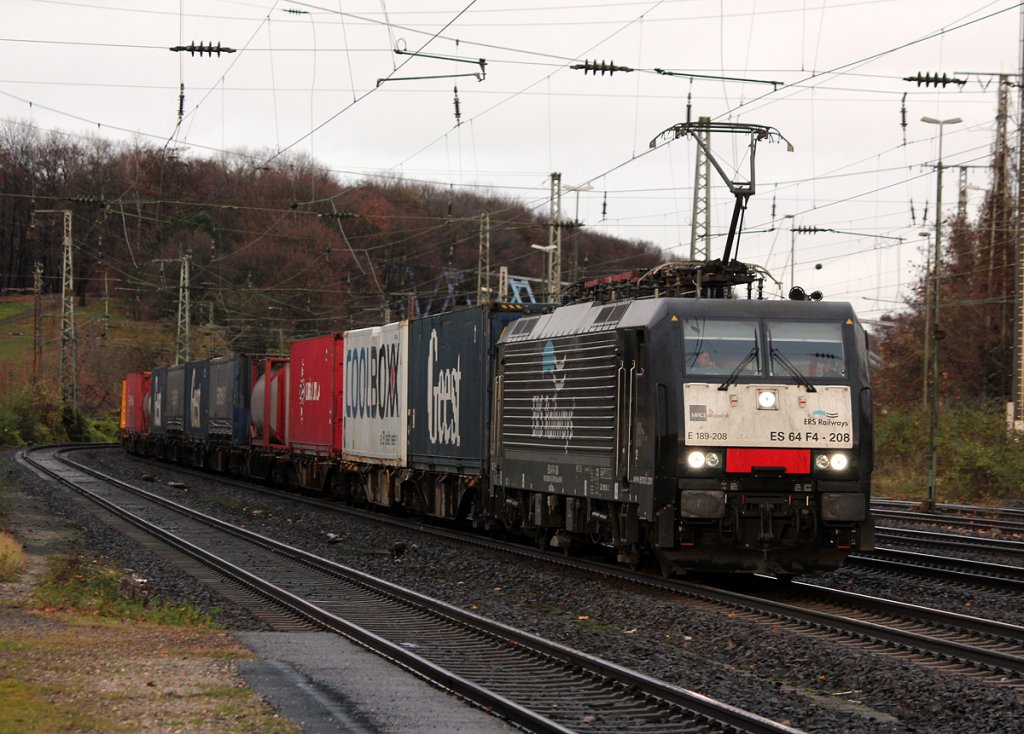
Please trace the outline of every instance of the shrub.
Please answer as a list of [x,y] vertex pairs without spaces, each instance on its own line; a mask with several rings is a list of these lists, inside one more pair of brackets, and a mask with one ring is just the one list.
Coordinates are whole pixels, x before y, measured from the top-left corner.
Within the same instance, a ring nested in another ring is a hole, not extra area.
[[60,443],[71,441],[101,442],[114,440],[117,429],[116,421],[107,420],[91,421],[70,405],[63,403],[52,385],[34,384],[5,391],[0,397],[0,446],[13,446],[27,444]]
[[26,563],[26,558],[21,544],[11,535],[4,531],[0,531],[0,582],[12,581],[18,578]]
[[[1008,434],[1003,410],[998,406],[965,407],[961,406],[942,406],[939,413],[937,448],[936,492],[938,501],[997,503],[1024,497],[1024,444],[1021,437]],[[926,498],[930,463],[930,415],[921,405],[880,411],[876,417],[874,495],[914,500]]]

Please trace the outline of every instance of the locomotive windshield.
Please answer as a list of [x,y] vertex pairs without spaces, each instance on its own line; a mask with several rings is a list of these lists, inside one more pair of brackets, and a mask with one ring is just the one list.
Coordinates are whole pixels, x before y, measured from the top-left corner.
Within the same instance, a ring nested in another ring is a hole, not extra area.
[[686,372],[691,375],[728,376],[762,374],[761,362],[758,347],[758,324],[747,321],[739,321],[704,319],[683,319]]
[[[800,381],[836,378],[845,378],[847,374],[842,326],[840,322],[811,322],[784,320],[761,322],[730,320],[688,318],[683,321],[686,374],[693,376],[731,377],[764,375],[766,369],[770,376],[795,376]],[[769,356],[762,361],[759,347],[766,344]],[[760,342],[763,327],[766,342]]]
[[812,380],[831,377],[838,378],[847,376],[843,342],[842,326],[839,322],[816,323],[785,321],[767,322],[767,330],[770,348],[770,371],[772,375],[788,374],[786,360],[804,376]]

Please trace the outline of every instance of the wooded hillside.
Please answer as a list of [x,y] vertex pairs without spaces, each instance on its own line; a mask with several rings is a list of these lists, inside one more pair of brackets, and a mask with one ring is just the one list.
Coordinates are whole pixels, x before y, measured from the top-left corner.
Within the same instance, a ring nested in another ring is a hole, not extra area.
[[[369,325],[475,301],[481,212],[489,213],[492,284],[496,289],[498,266],[507,265],[512,275],[542,277],[543,256],[529,245],[548,242],[547,201],[531,209],[524,203],[393,178],[347,181],[308,159],[295,156],[262,168],[269,154],[217,159],[181,158],[170,151],[143,144],[119,145],[100,139],[84,140],[53,131],[42,136],[26,125],[10,122],[0,126],[0,290],[7,295],[31,295],[35,262],[42,262],[48,353],[59,336],[59,321],[52,323],[62,281],[63,210],[73,212],[75,290],[79,309],[107,298],[116,315],[149,324],[139,334],[151,349],[136,343],[122,359],[103,358],[128,369],[150,367],[155,356],[172,362],[182,256],[190,257],[190,296],[196,355],[226,351],[268,351],[293,338]],[[563,275],[568,277],[575,248],[581,273],[591,278],[661,262],[661,252],[651,244],[621,241],[583,229],[563,231]],[[24,359],[7,366],[7,384],[24,374]],[[91,370],[87,356],[79,372]],[[85,399],[84,410],[100,407]]]

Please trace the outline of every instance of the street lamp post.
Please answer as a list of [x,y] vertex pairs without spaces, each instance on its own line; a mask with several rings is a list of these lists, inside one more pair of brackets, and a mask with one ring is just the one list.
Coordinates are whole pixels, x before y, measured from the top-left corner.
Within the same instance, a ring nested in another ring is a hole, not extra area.
[[579,195],[581,191],[593,191],[593,186],[585,183],[576,185],[562,184],[562,190],[570,192],[575,192],[576,196],[575,207],[575,214],[573,223],[572,234],[573,247],[572,250],[571,281],[575,282],[579,277],[579,241],[578,230],[580,225],[579,218]]
[[555,279],[555,259],[558,248],[555,244],[542,245],[536,244],[531,244],[530,247],[545,253],[545,260],[544,277],[545,289],[544,298],[546,302],[551,302],[557,299],[559,285]]
[[790,264],[791,290],[795,285],[795,236],[796,232],[795,225],[795,215],[791,214],[783,215],[783,219],[791,219],[791,225],[790,229],[791,235]]
[[791,288],[792,290],[795,286],[795,229],[791,227],[791,241],[790,264]]
[[937,495],[936,479],[937,473],[938,396],[940,379],[939,364],[939,337],[940,333],[939,316],[940,291],[942,202],[942,146],[944,126],[961,123],[962,118],[950,118],[941,120],[925,116],[921,118],[924,123],[939,125],[938,147],[936,209],[935,236],[933,262],[934,272],[932,294],[933,308],[932,337],[932,390],[930,396],[930,438],[929,442],[930,462],[928,486],[928,510],[933,511],[936,505]]

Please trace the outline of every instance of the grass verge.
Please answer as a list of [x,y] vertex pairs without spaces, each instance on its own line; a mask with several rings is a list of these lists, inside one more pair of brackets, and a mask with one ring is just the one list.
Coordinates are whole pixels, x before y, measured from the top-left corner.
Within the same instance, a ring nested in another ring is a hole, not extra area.
[[202,731],[208,734],[297,734],[302,730],[278,716],[234,674],[235,660],[249,658],[253,654],[216,626],[213,616],[184,604],[174,604],[153,598],[137,577],[109,568],[84,553],[52,557],[32,604],[0,604],[0,734],[72,732]]
[[24,568],[27,561],[21,544],[8,532],[0,530],[0,582],[7,582],[16,580]]
[[95,559],[85,554],[56,555],[50,561],[45,578],[35,592],[36,600],[46,608],[119,620],[128,620],[174,626],[184,626],[214,629],[219,628],[213,613],[207,613],[187,603],[173,603],[151,597],[144,579],[104,566]]

